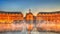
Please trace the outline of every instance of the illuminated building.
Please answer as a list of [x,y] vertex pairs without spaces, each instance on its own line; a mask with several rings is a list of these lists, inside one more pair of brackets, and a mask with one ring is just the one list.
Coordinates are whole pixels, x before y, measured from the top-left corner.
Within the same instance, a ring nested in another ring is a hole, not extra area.
[[29,9],[29,13],[26,14],[25,19],[27,23],[33,23],[34,19],[34,15],[31,13],[31,9]]
[[50,21],[54,22],[59,23],[60,19],[60,11],[55,11],[57,12],[39,12],[36,17],[37,22],[42,21]]
[[[57,29],[60,30],[60,11],[56,11],[56,12],[40,12],[35,17],[31,11],[31,9],[29,9],[29,13],[26,13],[26,16],[24,17],[23,14],[21,12],[5,12],[5,11],[0,11],[0,30],[4,30],[7,29],[7,30],[11,30],[12,29],[12,25],[14,26],[15,25],[17,27],[22,24],[21,23],[23,23],[23,20],[25,20],[24,23],[26,23],[27,24],[27,23],[30,23],[28,24],[28,28],[27,29],[30,31],[30,30],[33,30],[33,28],[37,25],[38,27],[37,28],[38,30],[40,30],[39,26],[40,27],[41,24],[41,21],[43,23],[43,26],[42,26],[43,28],[42,28],[42,31],[44,28],[45,30],[48,29],[47,26],[48,25],[48,27],[50,27],[50,25],[53,25],[51,27],[53,27],[53,29]],[[16,24],[12,24],[13,23],[15,22],[15,23],[18,23],[19,25]],[[44,23],[45,20],[47,23],[49,23],[49,24]],[[20,24],[19,24],[19,21],[22,21]],[[31,24],[36,22],[37,24]],[[4,24],[1,24],[1,23],[4,23]],[[8,23],[8,24],[5,24],[5,23]],[[53,23],[53,24],[50,24],[50,23]],[[20,28],[17,28],[20,29]],[[36,20],[36,21],[35,20]],[[17,22],[18,21],[18,22]],[[34,22],[35,21],[35,22]],[[11,25],[12,24],[12,25]],[[45,24],[45,25],[44,24]],[[17,26],[16,25],[17,25]],[[24,26],[24,25],[23,25]],[[56,28],[57,27],[57,28]]]
[[23,20],[23,14],[20,12],[8,12],[0,11],[0,22],[6,23],[10,23],[15,20]]

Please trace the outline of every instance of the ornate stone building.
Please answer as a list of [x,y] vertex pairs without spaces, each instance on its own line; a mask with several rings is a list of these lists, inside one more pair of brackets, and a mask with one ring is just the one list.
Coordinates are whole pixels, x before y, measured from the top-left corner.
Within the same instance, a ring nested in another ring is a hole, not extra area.
[[0,11],[0,22],[5,22],[3,23],[7,22],[8,22],[8,23],[13,21],[16,20],[20,20],[20,21],[24,19],[23,14],[20,12],[8,12]]
[[60,21],[60,11],[55,11],[57,12],[39,12],[36,17],[37,22],[46,21],[50,21],[55,23],[59,23]]
[[31,12],[31,9],[29,9],[29,13],[26,14],[25,19],[27,23],[33,23],[34,21],[34,16]]
[[[43,21],[47,21],[56,23],[60,23],[60,11],[52,12],[39,12],[35,17],[32,13],[30,8],[29,11],[29,13],[26,13],[25,19],[27,23],[35,23],[36,20],[36,23],[43,22]],[[24,17],[22,13],[20,12],[10,12],[0,11],[0,24],[2,22],[3,23],[7,22],[7,23],[18,20],[21,21],[25,20],[24,19]]]

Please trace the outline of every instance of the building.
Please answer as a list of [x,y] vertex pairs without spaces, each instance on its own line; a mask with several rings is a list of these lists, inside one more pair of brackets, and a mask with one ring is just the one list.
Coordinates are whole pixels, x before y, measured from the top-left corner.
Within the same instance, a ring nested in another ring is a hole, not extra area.
[[60,21],[60,11],[55,11],[57,12],[39,12],[36,17],[37,22],[46,21],[54,22],[55,23],[59,23]]
[[4,23],[10,23],[15,20],[20,20],[21,22],[24,18],[22,13],[20,12],[10,12],[0,11],[0,24],[1,22]]
[[10,12],[0,11],[0,23],[12,23],[13,21],[17,22],[18,21],[23,21],[24,20],[28,23],[36,23],[34,22],[39,23],[45,21],[53,22],[56,23],[60,23],[60,11],[52,12],[39,12],[35,17],[31,11],[31,10],[30,8],[28,13],[26,13],[25,20],[23,14],[20,12]]
[[27,23],[33,23],[34,21],[34,16],[31,12],[31,9],[29,9],[29,13],[26,13],[25,19]]

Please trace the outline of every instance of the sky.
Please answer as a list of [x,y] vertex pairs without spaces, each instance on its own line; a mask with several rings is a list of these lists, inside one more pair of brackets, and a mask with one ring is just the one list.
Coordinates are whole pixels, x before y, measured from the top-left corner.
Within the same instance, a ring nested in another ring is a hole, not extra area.
[[15,12],[19,12],[19,11],[23,13],[24,14],[25,14],[30,11],[27,10],[31,9],[31,11],[33,14],[37,14],[39,12],[51,12],[56,11],[60,11],[60,0],[0,0],[0,11],[6,11]]

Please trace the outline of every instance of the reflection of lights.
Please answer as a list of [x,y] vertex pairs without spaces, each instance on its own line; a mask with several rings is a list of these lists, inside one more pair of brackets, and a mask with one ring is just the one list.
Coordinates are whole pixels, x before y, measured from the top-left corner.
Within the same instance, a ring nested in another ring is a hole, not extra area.
[[[27,30],[25,29],[29,30],[27,29],[32,30],[34,26],[34,24],[31,24],[31,25],[24,22],[25,23],[15,24],[0,24],[0,30],[5,30],[3,29],[7,30],[11,29],[12,30],[24,30],[22,29]],[[53,23],[47,23],[46,21],[42,23],[37,23],[36,26],[37,29],[38,27],[44,29],[42,30],[52,31],[50,30],[56,31],[60,31],[60,24],[56,24],[52,22]]]
[[53,31],[51,30],[56,31],[60,31],[60,24],[57,24],[53,22],[51,23],[50,21],[49,23],[47,22],[45,23],[38,23],[36,26],[43,29],[44,30],[49,31]]
[[30,31],[33,29],[34,25],[32,24],[28,24],[27,28],[29,32]]

